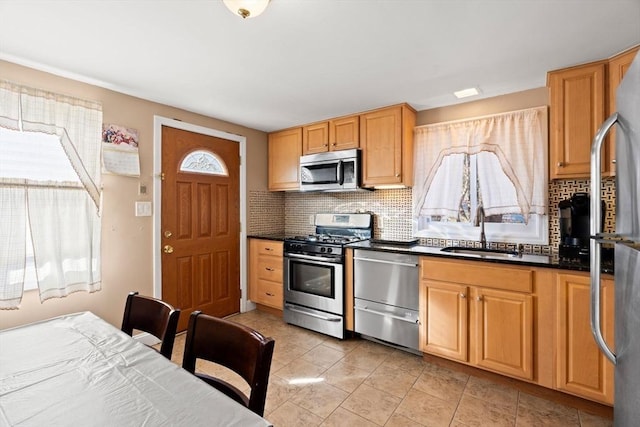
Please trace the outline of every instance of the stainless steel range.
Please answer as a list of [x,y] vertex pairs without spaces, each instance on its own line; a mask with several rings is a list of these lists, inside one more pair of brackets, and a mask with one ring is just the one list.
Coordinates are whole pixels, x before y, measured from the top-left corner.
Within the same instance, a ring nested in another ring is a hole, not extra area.
[[283,317],[286,322],[342,339],[344,335],[344,249],[345,244],[372,238],[372,215],[359,213],[355,214],[334,214],[322,213],[315,216],[316,234],[291,238],[284,240],[284,304]]

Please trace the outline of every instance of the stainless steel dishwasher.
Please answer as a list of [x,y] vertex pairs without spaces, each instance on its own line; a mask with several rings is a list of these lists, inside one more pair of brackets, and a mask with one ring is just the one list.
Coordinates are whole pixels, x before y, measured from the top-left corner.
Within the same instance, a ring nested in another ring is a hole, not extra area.
[[354,329],[358,334],[417,351],[419,347],[419,279],[418,256],[396,253],[356,249],[354,253],[354,304],[355,314]]

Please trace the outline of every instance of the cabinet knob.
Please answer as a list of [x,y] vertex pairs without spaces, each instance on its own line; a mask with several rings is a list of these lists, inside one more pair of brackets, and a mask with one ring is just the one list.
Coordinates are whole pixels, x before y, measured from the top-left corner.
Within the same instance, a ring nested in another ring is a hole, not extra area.
[[264,249],[267,251],[273,251],[273,248],[267,247]]
[[276,296],[274,294],[267,292],[266,291],[266,295],[271,297]]
[[562,162],[558,162],[557,165],[557,167],[564,167],[564,163]]
[[476,299],[478,301],[482,301],[483,299],[483,297],[481,296],[477,296]]
[[395,177],[400,177],[400,175],[401,174],[397,173],[396,172]]
[[458,294],[460,295],[460,298],[464,298],[462,299],[466,298],[466,295],[463,293]]
[[266,270],[269,271],[274,271],[274,269],[269,267],[265,267]]
[[328,144],[324,144],[324,147],[328,147]]
[[337,142],[336,144],[335,142],[331,145],[335,147],[336,145],[337,147]]
[[614,159],[611,161],[614,165],[616,163],[616,159]]

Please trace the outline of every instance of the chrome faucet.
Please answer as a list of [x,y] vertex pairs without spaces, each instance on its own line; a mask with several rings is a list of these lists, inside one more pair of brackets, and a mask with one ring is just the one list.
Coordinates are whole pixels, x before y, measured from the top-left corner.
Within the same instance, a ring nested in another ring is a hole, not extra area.
[[482,249],[486,249],[487,244],[485,232],[485,212],[482,203],[478,205],[475,217],[474,224],[475,227],[480,226],[481,228],[480,241]]

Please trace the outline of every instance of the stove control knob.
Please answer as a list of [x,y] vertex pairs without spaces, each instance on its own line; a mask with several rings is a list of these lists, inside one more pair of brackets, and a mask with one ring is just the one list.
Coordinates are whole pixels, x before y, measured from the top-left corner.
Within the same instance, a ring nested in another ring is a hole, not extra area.
[[327,253],[331,253],[333,251],[332,248],[327,248]]
[[325,252],[327,248],[323,247],[321,247],[320,250],[320,252],[324,253]]

